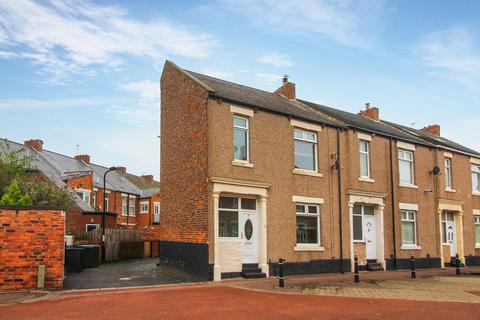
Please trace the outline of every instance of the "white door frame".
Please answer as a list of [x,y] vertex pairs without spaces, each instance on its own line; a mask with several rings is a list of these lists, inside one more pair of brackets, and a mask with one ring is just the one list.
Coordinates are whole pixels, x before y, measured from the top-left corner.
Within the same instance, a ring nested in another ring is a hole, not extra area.
[[214,239],[213,243],[214,249],[214,281],[220,281],[222,269],[220,263],[219,219],[219,198],[221,193],[237,195],[240,197],[245,195],[250,196],[255,196],[257,199],[258,231],[259,229],[259,267],[268,277],[269,273],[269,269],[267,257],[267,206],[268,190],[271,184],[220,178],[209,178],[213,185],[212,195],[213,199],[213,225]]
[[353,208],[355,204],[362,205],[370,205],[374,206],[374,211],[376,220],[377,246],[377,261],[383,265],[384,271],[386,267],[384,249],[384,207],[385,209],[384,199],[387,195],[373,195],[360,193],[355,193],[351,191],[349,196],[349,200],[348,204],[349,208],[350,236],[350,249],[351,271],[354,272],[354,252],[353,229]]
[[[259,228],[258,224],[259,220],[258,213],[257,211],[244,210],[240,210],[239,212],[240,232],[240,236],[242,244],[242,263],[259,263]],[[252,224],[253,229],[252,236],[253,239],[248,240],[245,231],[245,225],[249,219]]]
[[377,226],[376,220],[376,215],[374,214],[373,216],[367,215],[363,215],[364,221],[363,230],[363,234],[366,235],[366,230],[368,226],[369,225],[366,224],[371,222],[375,231],[374,237],[373,241],[375,246],[373,251],[374,257],[370,256],[369,255],[369,247],[368,240],[365,236],[365,242],[366,258],[367,260],[374,259],[378,259],[378,248],[377,241],[378,233],[376,232]]

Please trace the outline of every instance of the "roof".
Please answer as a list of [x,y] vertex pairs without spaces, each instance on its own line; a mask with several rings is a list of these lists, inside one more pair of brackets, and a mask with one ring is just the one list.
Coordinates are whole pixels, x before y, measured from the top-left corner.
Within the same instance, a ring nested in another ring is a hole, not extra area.
[[130,173],[126,173],[125,175],[130,182],[131,182],[139,188],[143,190],[146,189],[153,189],[160,188],[160,182],[158,181],[153,180],[151,181],[141,176],[134,175]]
[[[108,168],[103,166],[91,163],[87,164],[80,160],[64,155],[43,149],[39,151],[16,142],[5,139],[5,140],[11,150],[23,150],[24,155],[32,158],[32,169],[38,170],[47,178],[54,182],[60,188],[67,188],[67,180],[84,176],[89,174],[93,174],[93,186],[99,188],[103,188],[103,177]],[[129,173],[125,175],[118,171],[113,171],[108,174],[106,189],[146,197],[144,194],[150,194],[154,188],[158,187],[159,193],[159,182],[156,181],[150,185],[149,184],[141,185],[131,181],[144,178]],[[91,212],[95,211],[90,205],[86,203],[78,196],[74,194],[76,203],[83,212]]]
[[361,131],[373,133],[416,144],[432,147],[440,147],[475,156],[480,156],[480,153],[443,137],[438,137],[422,131],[386,121],[376,121],[357,114],[299,99],[293,101],[285,98],[277,94],[216,78],[180,68],[168,60],[168,62],[180,71],[184,73],[198,83],[208,91],[210,96],[234,103],[238,103],[242,105],[259,108],[264,110],[338,128],[349,128]]
[[312,121],[318,123],[338,127],[342,125],[325,116],[319,114],[315,114],[311,112],[300,103],[286,99],[276,94],[258,89],[231,82],[190,71],[183,70],[195,79],[203,83],[214,91],[209,92],[210,96],[222,99],[228,101],[262,109],[272,112],[294,117],[308,121]]
[[384,122],[399,129],[409,133],[410,134],[418,137],[422,139],[427,141],[435,146],[455,151],[469,155],[480,157],[480,152],[478,152],[446,138],[445,137],[437,136],[428,132],[423,131],[391,122],[383,121]]

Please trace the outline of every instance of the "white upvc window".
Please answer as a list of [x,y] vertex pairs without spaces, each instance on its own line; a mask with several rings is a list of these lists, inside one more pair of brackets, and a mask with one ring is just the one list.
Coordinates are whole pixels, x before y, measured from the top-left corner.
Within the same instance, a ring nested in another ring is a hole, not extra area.
[[474,164],[472,164],[471,167],[472,185],[472,189],[474,193],[480,193],[480,165]]
[[127,195],[122,194],[121,198],[122,202],[122,214],[125,215],[127,214]]
[[409,210],[401,210],[401,223],[402,241],[402,245],[409,246],[414,246],[417,244],[416,229],[416,212]]
[[475,236],[475,240],[476,246],[480,246],[480,215],[475,215],[474,218]]
[[320,209],[319,205],[314,204],[310,204],[296,203],[296,240],[297,246],[306,245],[320,245]]
[[95,189],[92,193],[92,208],[96,209],[97,207],[96,198],[97,200],[97,192]]
[[401,149],[398,150],[399,164],[399,176],[401,184],[414,185],[414,155],[413,151]]
[[154,202],[154,211],[153,222],[155,223],[159,223],[160,213],[160,203],[158,202]]
[[445,189],[452,189],[452,159],[448,158],[445,158]]
[[148,202],[141,202],[140,205],[140,213],[148,213],[149,209],[149,207],[148,209],[149,206]]
[[295,164],[295,168],[304,170],[313,171],[317,171],[318,164],[317,163],[317,134],[315,133],[298,129],[294,129],[294,142]]
[[360,165],[360,177],[369,178],[370,178],[370,145],[369,141],[363,140],[359,140]]
[[236,161],[249,162],[249,119],[245,117],[235,116],[233,117],[234,135],[233,139],[234,153],[234,160]]
[[86,204],[90,205],[90,192],[88,191],[80,190],[82,191],[77,190],[77,194]]
[[135,198],[130,198],[129,201],[129,215],[135,215]]

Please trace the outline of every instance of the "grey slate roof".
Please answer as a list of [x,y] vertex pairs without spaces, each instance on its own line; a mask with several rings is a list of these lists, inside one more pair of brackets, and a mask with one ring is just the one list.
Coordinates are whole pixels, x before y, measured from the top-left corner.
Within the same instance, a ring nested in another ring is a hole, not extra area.
[[437,137],[431,134],[390,122],[386,121],[375,121],[367,118],[360,115],[302,100],[291,101],[273,93],[231,82],[179,68],[177,67],[202,85],[205,89],[209,91],[210,96],[252,107],[257,107],[272,112],[294,117],[305,120],[336,127],[350,128],[361,131],[379,134],[385,136],[412,143],[432,147],[441,147],[476,156],[480,156],[480,153],[443,137]]
[[438,147],[443,147],[441,148],[449,149],[470,155],[480,157],[480,152],[478,152],[448,139],[444,137],[433,135],[433,134],[416,129],[398,124],[392,122],[382,121],[399,129],[409,133],[410,134],[425,140]]
[[214,90],[209,94],[215,97],[253,107],[266,110],[272,112],[294,117],[308,121],[311,121],[332,126],[340,126],[339,124],[324,116],[310,112],[306,109],[300,103],[288,100],[276,94],[227,81],[190,71],[183,70],[209,87]]

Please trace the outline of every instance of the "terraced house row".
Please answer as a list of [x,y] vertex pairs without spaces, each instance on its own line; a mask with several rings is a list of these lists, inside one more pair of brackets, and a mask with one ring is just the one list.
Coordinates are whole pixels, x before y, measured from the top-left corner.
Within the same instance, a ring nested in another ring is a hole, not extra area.
[[480,153],[442,137],[438,124],[418,130],[381,120],[378,108],[367,105],[358,115],[298,99],[295,94],[295,85],[284,78],[282,87],[272,93],[230,82],[182,69],[171,62],[166,62],[161,79],[161,228],[160,257],[163,262],[184,267],[202,277],[217,280],[234,276],[257,277],[273,275],[279,258],[286,259],[286,274],[300,274],[351,271],[355,255],[365,269],[408,268],[410,256],[416,257],[418,267],[446,267],[457,254],[466,265],[480,265]]

